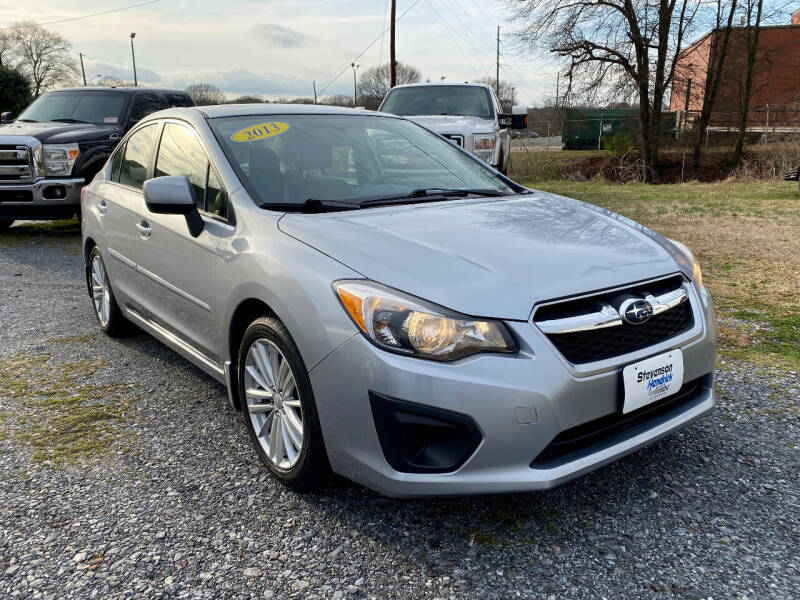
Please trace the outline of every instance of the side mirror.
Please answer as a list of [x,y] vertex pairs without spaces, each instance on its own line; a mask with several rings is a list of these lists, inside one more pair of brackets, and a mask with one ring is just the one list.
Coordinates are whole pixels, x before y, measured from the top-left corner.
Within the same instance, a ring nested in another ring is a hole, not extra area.
[[198,211],[191,184],[185,176],[163,176],[144,181],[143,192],[145,203],[149,211],[158,214],[177,214],[185,217],[190,234],[194,237],[198,237],[204,228],[204,222]]
[[11,123],[13,122],[15,117],[14,113],[10,112],[2,112],[4,113],[0,113],[0,124],[6,124]]
[[526,129],[528,126],[528,106],[518,105],[513,107],[512,106],[512,111],[510,128],[517,129]]

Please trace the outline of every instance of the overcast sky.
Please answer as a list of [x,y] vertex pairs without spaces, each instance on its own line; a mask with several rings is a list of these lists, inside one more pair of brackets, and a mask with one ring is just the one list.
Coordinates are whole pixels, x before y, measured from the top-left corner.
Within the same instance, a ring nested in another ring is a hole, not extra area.
[[[191,82],[213,82],[230,96],[251,93],[270,97],[312,95],[312,80],[323,95],[352,93],[351,61],[388,27],[388,0],[165,0],[117,13],[48,25],[70,39],[75,54],[84,53],[87,79],[102,75],[132,79],[129,33],[134,31],[138,80],[145,85],[183,88]],[[436,82],[444,75],[447,81],[463,81],[494,74],[496,27],[510,29],[502,0],[417,0],[397,0],[398,16],[412,7],[397,23],[397,59],[420,68],[424,77]],[[516,85],[518,102],[532,103],[554,94],[557,65],[538,58],[511,51],[511,43],[501,43],[501,78]],[[60,0],[29,0],[22,2],[0,2],[0,27],[22,19],[43,23],[127,6],[147,0],[83,0],[77,3]],[[388,34],[358,59],[362,69],[388,61]],[[334,83],[330,83],[345,66],[346,70]]]

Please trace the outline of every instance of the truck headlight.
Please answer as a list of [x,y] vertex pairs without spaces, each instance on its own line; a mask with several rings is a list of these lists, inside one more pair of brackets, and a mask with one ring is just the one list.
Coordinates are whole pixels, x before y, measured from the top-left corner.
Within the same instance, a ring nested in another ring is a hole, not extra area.
[[696,285],[699,291],[702,291],[703,285],[703,280],[701,268],[690,249],[685,245],[673,239],[668,240],[679,250],[679,254],[675,258],[676,262],[688,270],[692,271],[692,278]]
[[441,361],[451,361],[481,352],[517,352],[517,343],[501,321],[476,319],[456,313],[430,303],[366,280],[335,281],[333,287],[347,313],[365,336],[377,346],[393,352]]
[[43,152],[45,171],[46,176],[67,176],[71,174],[74,164],[80,153],[78,144],[71,144],[55,145],[45,144],[43,147]]
[[494,154],[494,150],[496,143],[495,135],[475,135],[473,138],[473,154],[488,163],[492,162]]

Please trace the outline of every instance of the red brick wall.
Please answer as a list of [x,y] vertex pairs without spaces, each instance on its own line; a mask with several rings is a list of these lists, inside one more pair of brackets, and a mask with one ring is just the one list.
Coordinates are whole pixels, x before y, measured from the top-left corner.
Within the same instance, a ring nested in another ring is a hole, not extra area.
[[[771,111],[800,111],[800,26],[762,27],[756,59],[750,105],[750,111],[765,111],[768,104]],[[713,109],[717,123],[729,120],[735,121],[740,108],[745,75],[747,32],[744,28],[738,28],[733,32],[719,91]],[[670,110],[683,110],[685,105],[686,81],[689,76],[693,78],[689,110],[698,111],[702,108],[704,82],[712,36],[720,34],[710,34],[682,54],[676,66],[675,80],[670,101]],[[792,17],[800,19],[800,10]],[[758,122],[761,117],[756,115],[754,119]],[[698,63],[703,72],[698,73]]]

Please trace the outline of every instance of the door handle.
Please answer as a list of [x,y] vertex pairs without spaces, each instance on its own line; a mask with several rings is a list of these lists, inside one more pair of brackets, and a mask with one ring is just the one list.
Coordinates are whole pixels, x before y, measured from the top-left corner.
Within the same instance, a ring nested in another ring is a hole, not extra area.
[[144,239],[148,239],[151,234],[151,229],[149,225],[146,221],[141,221],[135,225],[138,231],[140,236]]
[[107,204],[105,200],[101,200],[98,204],[97,206],[98,214],[102,216],[106,214],[108,209]]

